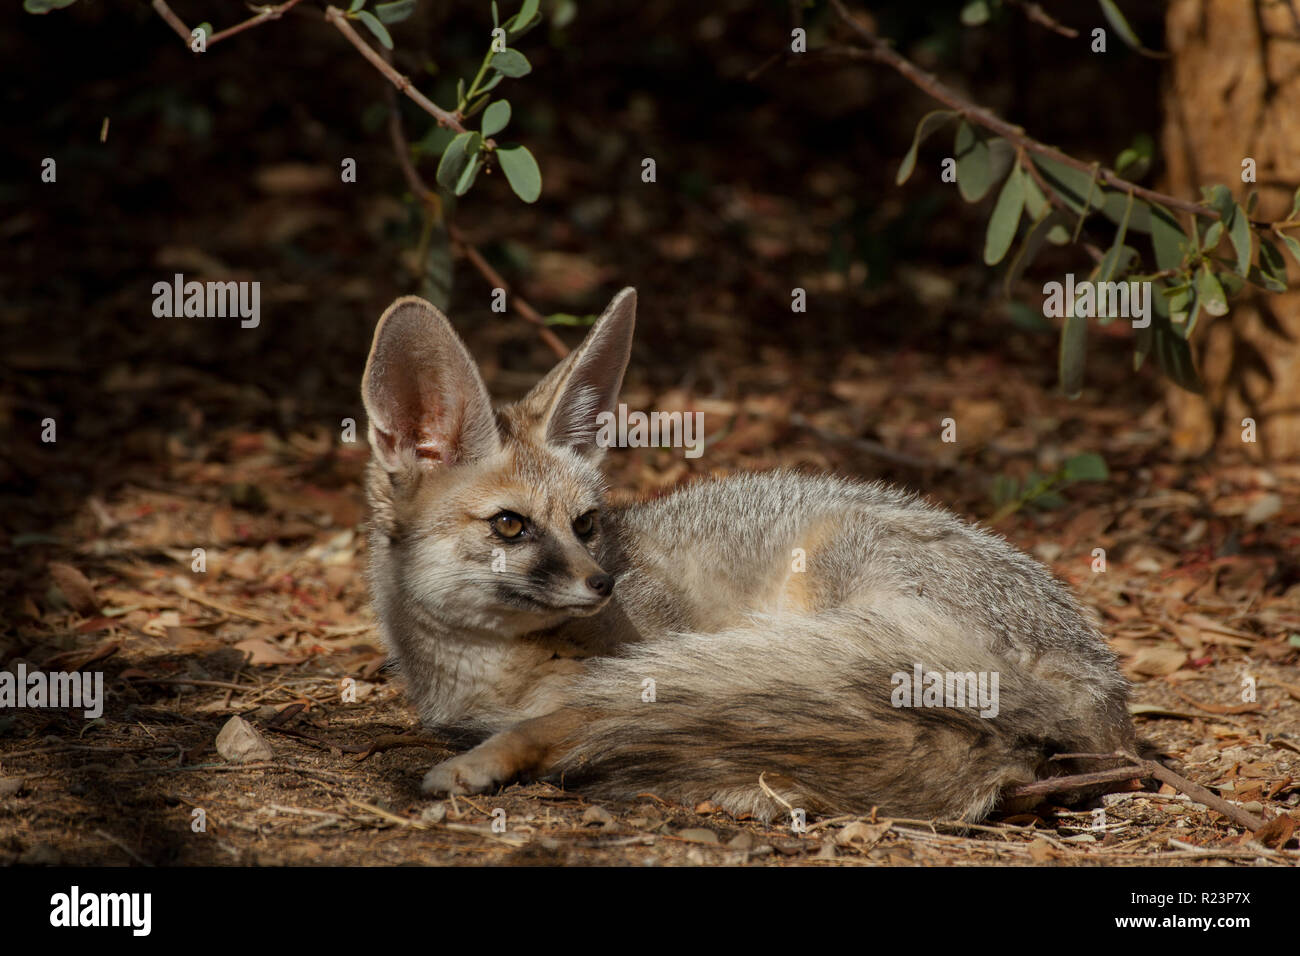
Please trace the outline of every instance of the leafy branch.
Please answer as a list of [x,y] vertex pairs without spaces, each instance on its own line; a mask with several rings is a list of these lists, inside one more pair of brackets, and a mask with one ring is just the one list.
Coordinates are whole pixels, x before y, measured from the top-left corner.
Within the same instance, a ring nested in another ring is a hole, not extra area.
[[[540,0],[523,0],[520,9],[502,24],[496,0],[490,4],[493,26],[491,43],[468,89],[463,80],[458,81],[456,109],[448,110],[435,103],[394,67],[388,57],[365,40],[352,24],[361,23],[386,52],[395,46],[387,27],[411,17],[418,0],[385,0],[366,10],[367,0],[352,0],[346,10],[327,4],[324,18],[393,86],[389,91],[390,129],[399,165],[415,197],[425,206],[427,217],[419,252],[422,259],[430,255],[429,246],[434,227],[445,228],[440,259],[447,269],[445,238],[455,241],[471,264],[494,286],[509,291],[508,284],[454,225],[444,222],[442,197],[425,183],[415,168],[397,109],[395,92],[400,92],[433,118],[437,128],[456,134],[443,148],[437,175],[438,184],[457,197],[467,193],[480,171],[494,161],[517,196],[529,204],[539,199],[542,185],[540,170],[528,148],[515,143],[498,144],[495,137],[508,126],[513,111],[506,99],[491,100],[491,92],[506,78],[521,78],[532,71],[525,54],[506,45],[541,23]],[[193,52],[205,52],[211,45],[285,15],[302,1],[294,0],[255,8],[255,15],[218,33],[206,21],[193,30],[162,0],[150,0],[153,9]],[[548,327],[548,320],[519,296],[509,296],[513,309],[537,328],[539,336],[561,358],[569,351]],[[43,14],[72,5],[77,0],[23,0],[28,13]],[[466,121],[482,112],[478,131],[467,128]]]
[[[1122,175],[1126,171],[1145,172],[1153,147],[1149,141],[1136,143],[1117,158],[1118,170],[1080,160],[1030,137],[1024,130],[974,103],[901,55],[886,41],[850,15],[840,0],[829,0],[833,10],[862,43],[832,52],[885,64],[947,108],[923,116],[897,174],[899,185],[913,173],[920,144],[937,129],[956,122],[954,149],[958,190],[967,202],[978,202],[1005,175],[989,224],[985,247],[985,264],[996,265],[1009,253],[1025,217],[1030,224],[1007,272],[1007,292],[1047,241],[1059,245],[1078,240],[1085,220],[1098,213],[1116,226],[1114,238],[1089,275],[1090,282],[1145,281],[1153,283],[1151,323],[1136,329],[1135,368],[1152,352],[1160,369],[1177,384],[1194,392],[1201,388],[1187,342],[1202,312],[1218,316],[1228,312],[1228,298],[1249,282],[1272,292],[1287,288],[1285,261],[1278,246],[1282,244],[1300,262],[1300,241],[1287,232],[1300,226],[1300,190],[1288,218],[1274,222],[1252,219],[1257,193],[1239,205],[1225,185],[1206,187],[1199,203],[1144,187]],[[1076,395],[1082,386],[1086,320],[1070,313],[1061,332],[1061,377],[1065,392]],[[1106,17],[1132,47],[1143,49],[1112,0],[1101,0]],[[1155,268],[1140,272],[1141,256],[1126,240],[1131,232],[1150,236]],[[1226,242],[1232,254],[1221,255],[1218,248]],[[1186,215],[1187,225],[1181,224],[1174,211]]]

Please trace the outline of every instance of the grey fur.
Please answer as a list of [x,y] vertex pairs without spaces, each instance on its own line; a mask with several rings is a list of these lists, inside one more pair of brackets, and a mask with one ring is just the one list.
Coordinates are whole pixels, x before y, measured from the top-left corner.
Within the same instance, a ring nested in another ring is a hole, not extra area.
[[[998,537],[904,492],[879,484],[775,471],[701,482],[646,504],[601,511],[599,532],[576,543],[566,524],[605,491],[578,419],[615,400],[636,300],[625,290],[579,350],[521,402],[496,412],[500,448],[478,439],[479,457],[451,464],[411,461],[370,466],[372,593],[384,634],[403,664],[411,695],[425,724],[485,743],[429,771],[426,790],[486,790],[527,769],[608,798],[649,791],[686,804],[709,798],[730,811],[771,818],[787,804],[814,812],[883,812],[917,817],[979,819],[996,805],[1004,788],[1075,768],[1046,758],[1060,752],[1109,752],[1134,746],[1125,682],[1106,643],[1065,588],[1042,566]],[[483,573],[489,542],[474,520],[498,501],[506,510],[530,509],[538,534],[510,551],[519,569],[504,587],[572,597],[593,567],[615,574],[614,598],[568,614],[495,607],[491,596],[502,580]],[[982,717],[970,707],[895,707],[892,677],[918,666],[933,671],[997,673],[1001,703],[996,716]],[[536,719],[571,712],[561,739],[551,740]],[[387,421],[424,420],[417,412],[369,409]],[[418,354],[459,355],[450,342],[437,342]],[[431,336],[454,336],[444,321],[427,323]],[[445,387],[439,368],[413,370],[436,379]],[[472,400],[481,385],[463,385]],[[800,548],[807,567],[795,571]],[[653,680],[654,701],[642,699]]]

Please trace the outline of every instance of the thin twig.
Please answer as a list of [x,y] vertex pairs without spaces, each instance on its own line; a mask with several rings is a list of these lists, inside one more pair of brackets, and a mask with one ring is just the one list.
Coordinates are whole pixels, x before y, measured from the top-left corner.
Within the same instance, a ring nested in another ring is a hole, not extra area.
[[[1132,766],[1081,776],[1101,778],[1103,774],[1116,774],[1125,773],[1129,776],[1153,777],[1187,795],[1194,801],[1220,813],[1237,824],[1253,832],[1264,826],[1265,821],[1236,805],[1217,796],[1207,789],[1181,776],[1157,761],[1141,759],[1130,753],[1118,752],[1111,754],[1075,754],[1058,756],[1079,759],[1123,759],[1129,761]],[[1029,791],[1040,785],[1036,783],[1008,790],[1008,795],[1014,796],[1023,791]],[[1081,778],[1062,777],[1058,780],[1077,780]],[[1050,782],[1050,778],[1039,782],[1045,784]]]
[[1007,0],[1008,5],[1014,6],[1022,10],[1028,20],[1062,36],[1073,39],[1079,36],[1078,30],[1064,25],[1050,16],[1039,4],[1030,0]]
[[[887,41],[873,33],[849,14],[840,0],[830,0],[830,5],[842,21],[864,41],[866,48],[856,48],[862,58],[871,59],[889,66],[923,92],[954,110],[966,120],[982,127],[1024,149],[1084,173],[1094,174],[1094,166],[1029,137],[1023,128],[1007,122],[985,107],[981,107],[962,96],[935,76],[922,70],[893,49]],[[1117,189],[1192,215],[1212,219],[1221,219],[1220,213],[1213,208],[1143,187],[1125,179],[1109,168],[1100,167],[1095,170],[1097,179]],[[1258,229],[1270,229],[1273,223],[1251,220],[1251,225]]]
[[[569,351],[562,341],[545,323],[545,318],[521,296],[511,293],[509,285],[456,226],[448,222],[446,226],[449,235],[472,265],[493,287],[505,290],[508,304],[524,319],[537,327],[539,338],[560,358],[567,356]],[[440,217],[442,206],[440,197],[424,181],[409,158],[409,147],[395,98],[395,92],[390,91],[390,112],[389,123],[390,135],[400,168],[413,194]]]
[[271,20],[279,19],[284,13],[298,4],[302,0],[287,0],[277,6],[268,6],[262,7],[257,15],[234,26],[218,32],[207,38],[206,46],[210,47],[219,41]]
[[435,104],[414,87],[409,79],[401,74],[356,32],[340,9],[328,5],[325,16],[369,62],[401,92],[432,116],[442,126],[458,133],[466,132],[458,114],[443,109]]
[[178,34],[188,48],[192,41],[192,30],[175,14],[164,0],[152,0],[151,4],[153,8],[172,29]]

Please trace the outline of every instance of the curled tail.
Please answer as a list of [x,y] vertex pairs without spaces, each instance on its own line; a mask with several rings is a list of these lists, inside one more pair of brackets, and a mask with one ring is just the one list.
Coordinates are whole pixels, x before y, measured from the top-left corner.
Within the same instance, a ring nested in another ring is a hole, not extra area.
[[[623,656],[593,660],[568,703],[588,718],[569,737],[549,771],[569,786],[609,798],[630,798],[645,791],[687,805],[710,799],[731,813],[768,820],[790,807],[818,813],[867,813],[874,807],[892,816],[978,820],[994,807],[1004,789],[1064,770],[1046,759],[1054,753],[1110,752],[1133,744],[1122,677],[1082,662],[1074,674],[1035,675],[1032,661],[1012,661],[931,620],[918,636],[917,622],[872,609],[807,616],[759,618],[748,626],[707,634],[674,635],[632,646]],[[958,674],[936,690],[931,674]]]

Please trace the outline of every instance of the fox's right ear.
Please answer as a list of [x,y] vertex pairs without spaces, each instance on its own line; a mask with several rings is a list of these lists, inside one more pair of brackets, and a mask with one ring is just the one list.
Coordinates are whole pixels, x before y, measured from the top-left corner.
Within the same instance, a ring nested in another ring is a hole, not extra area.
[[475,460],[501,448],[489,396],[472,358],[444,315],[423,299],[409,295],[393,302],[379,320],[362,382],[362,396],[369,420],[369,438],[372,452],[388,472],[402,471],[417,465],[430,466]]

